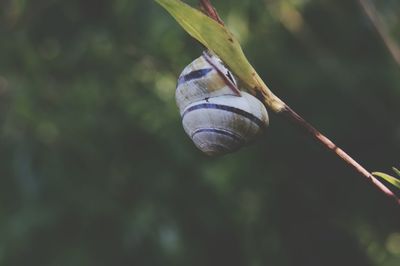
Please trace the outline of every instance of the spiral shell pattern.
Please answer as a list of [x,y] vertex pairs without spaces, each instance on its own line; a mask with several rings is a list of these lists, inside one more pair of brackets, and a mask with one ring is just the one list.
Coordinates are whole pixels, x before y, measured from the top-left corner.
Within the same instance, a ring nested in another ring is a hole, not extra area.
[[213,156],[220,155],[233,152],[240,148],[259,135],[268,124],[268,114],[266,109],[262,103],[255,97],[237,88],[237,84],[232,74],[222,63],[217,57],[213,56],[211,61],[204,54],[186,67],[179,78],[176,93],[176,99],[182,118],[182,123],[185,131],[199,149],[208,155]]

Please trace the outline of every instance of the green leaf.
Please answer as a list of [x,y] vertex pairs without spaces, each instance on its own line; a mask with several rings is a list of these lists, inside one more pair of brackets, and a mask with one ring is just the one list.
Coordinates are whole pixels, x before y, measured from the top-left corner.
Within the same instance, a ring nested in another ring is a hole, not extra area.
[[392,168],[395,173],[399,176],[400,176],[400,170],[398,170],[398,169],[394,167]]
[[179,0],[155,0],[161,5],[173,16],[176,20],[192,37],[196,39],[209,49],[219,56],[224,63],[228,65],[231,70],[250,86],[256,86],[252,75],[255,71],[248,61],[243,52],[239,43],[230,31],[225,27],[207,16],[198,10],[193,8]]
[[[391,184],[395,186],[400,189],[400,180],[394,177],[384,173],[380,172],[373,172],[372,175],[379,177],[385,180]],[[395,172],[400,176],[400,171],[395,168],[394,167]]]
[[239,77],[252,93],[260,92],[265,98],[265,103],[274,111],[279,112],[283,110],[286,105],[272,93],[249,62],[244,54],[242,49],[239,43],[229,29],[207,16],[198,10],[193,8],[179,0],[157,0],[155,1],[165,8],[184,29],[187,33],[204,45],[207,49],[218,55],[234,74]]

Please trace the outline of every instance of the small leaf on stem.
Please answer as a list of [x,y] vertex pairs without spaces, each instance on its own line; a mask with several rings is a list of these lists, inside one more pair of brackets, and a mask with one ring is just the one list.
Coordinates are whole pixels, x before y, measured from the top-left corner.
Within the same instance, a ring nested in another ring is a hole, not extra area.
[[394,167],[392,168],[395,173],[400,176],[400,170],[398,170],[398,169]]
[[[400,180],[390,175],[380,172],[373,172],[372,174],[377,177],[379,177],[385,180],[396,187],[400,189]],[[396,174],[400,176],[400,171],[397,169],[393,167],[393,171],[394,170]]]

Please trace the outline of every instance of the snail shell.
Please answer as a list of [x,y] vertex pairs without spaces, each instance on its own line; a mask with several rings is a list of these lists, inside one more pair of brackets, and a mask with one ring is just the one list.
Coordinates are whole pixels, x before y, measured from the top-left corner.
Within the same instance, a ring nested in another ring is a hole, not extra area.
[[185,131],[199,149],[208,155],[212,156],[225,154],[235,151],[249,142],[262,132],[268,125],[268,114],[266,108],[258,99],[244,91],[239,90],[235,79],[230,71],[224,66],[222,62],[217,56],[205,53],[185,68],[179,78],[176,93],[176,101],[180,111],[182,119],[182,123]]

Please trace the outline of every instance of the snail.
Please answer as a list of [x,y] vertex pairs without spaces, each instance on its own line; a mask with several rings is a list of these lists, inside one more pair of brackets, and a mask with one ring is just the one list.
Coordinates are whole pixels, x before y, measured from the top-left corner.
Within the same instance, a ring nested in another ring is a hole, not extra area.
[[255,97],[244,91],[240,90],[234,77],[217,56],[208,52],[204,52],[201,56],[196,59],[185,68],[181,74],[178,80],[175,97],[181,116],[184,129],[187,134],[201,151],[208,155],[212,156],[221,155],[233,152],[237,150],[252,140],[264,130],[269,124],[268,114],[264,105]]

